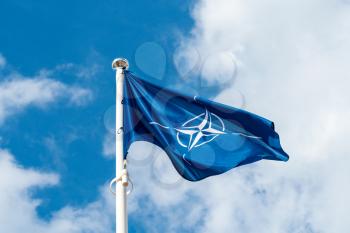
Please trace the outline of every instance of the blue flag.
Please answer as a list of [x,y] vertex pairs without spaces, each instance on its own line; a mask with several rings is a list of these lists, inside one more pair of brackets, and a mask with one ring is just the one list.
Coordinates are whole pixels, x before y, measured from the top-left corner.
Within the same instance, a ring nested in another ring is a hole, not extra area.
[[130,71],[125,71],[125,80],[123,105],[124,109],[124,142],[125,154],[132,143],[136,141],[146,141],[156,144],[166,152],[177,171],[186,179],[192,181],[197,181],[213,175],[221,174],[233,168],[263,159],[287,161],[289,157],[281,147],[278,134],[274,130],[274,125],[271,121],[246,111],[204,99],[197,96],[192,97],[154,85],[135,76]]

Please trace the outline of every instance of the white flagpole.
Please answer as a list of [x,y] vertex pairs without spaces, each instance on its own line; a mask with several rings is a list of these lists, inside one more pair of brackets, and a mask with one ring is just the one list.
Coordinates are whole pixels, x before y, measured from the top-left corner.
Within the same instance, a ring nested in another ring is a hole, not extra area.
[[116,186],[116,233],[128,233],[128,226],[127,203],[127,195],[126,191],[128,184],[128,179],[126,167],[126,163],[124,162],[123,139],[123,93],[124,79],[125,77],[124,72],[128,67],[128,62],[126,59],[118,58],[112,62],[112,68],[116,70],[116,180],[115,178]]

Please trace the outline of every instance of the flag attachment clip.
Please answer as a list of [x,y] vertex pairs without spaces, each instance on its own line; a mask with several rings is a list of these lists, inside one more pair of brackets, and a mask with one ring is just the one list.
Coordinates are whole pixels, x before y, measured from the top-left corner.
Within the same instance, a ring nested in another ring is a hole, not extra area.
[[113,188],[113,185],[114,183],[117,184],[117,182],[121,182],[124,187],[128,187],[130,182],[131,186],[131,188],[127,191],[127,195],[129,195],[133,190],[133,186],[134,186],[132,181],[129,177],[126,168],[124,168],[122,172],[122,175],[118,178],[116,177],[111,181],[109,186],[110,192],[116,195],[115,188]]

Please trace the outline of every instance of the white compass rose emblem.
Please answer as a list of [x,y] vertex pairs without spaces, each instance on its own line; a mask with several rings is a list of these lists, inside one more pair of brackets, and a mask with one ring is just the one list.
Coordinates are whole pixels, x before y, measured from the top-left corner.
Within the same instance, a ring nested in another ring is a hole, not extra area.
[[[181,128],[174,128],[177,132],[177,141],[182,147],[186,147],[189,151],[194,148],[205,144],[210,142],[220,135],[225,134],[225,126],[222,120],[215,114],[211,113],[206,110],[205,112],[189,120],[182,125]],[[213,127],[213,118],[215,118],[220,125]],[[181,134],[189,136],[189,141],[185,142]]]
[[[219,118],[216,114],[209,112],[206,108],[205,112],[183,123],[181,127],[177,128],[172,128],[177,132],[176,137],[178,142],[180,146],[187,148],[188,152],[192,150],[193,148],[198,147],[210,142],[219,136],[225,134],[225,127],[224,123],[220,117]],[[159,126],[166,129],[170,128],[160,124],[156,122],[150,122],[150,124]],[[187,154],[183,154],[183,159],[188,163],[189,163],[184,156]]]

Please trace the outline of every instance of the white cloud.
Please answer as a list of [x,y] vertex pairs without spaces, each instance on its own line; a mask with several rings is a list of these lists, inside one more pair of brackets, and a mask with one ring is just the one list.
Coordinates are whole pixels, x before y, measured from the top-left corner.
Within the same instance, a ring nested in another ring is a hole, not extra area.
[[[175,171],[165,154],[158,149],[146,144],[135,144],[129,154],[129,168],[135,184],[135,191],[131,198],[130,212],[142,219],[152,214],[159,216],[148,227],[149,232],[157,232],[155,226],[165,232],[176,232],[186,229],[191,231],[208,233],[215,232],[264,232],[274,233],[289,232],[293,233],[304,232],[336,233],[347,231],[350,226],[346,216],[350,206],[350,189],[347,184],[350,177],[350,170],[346,167],[350,162],[347,135],[350,130],[348,102],[350,95],[347,89],[350,85],[348,66],[350,58],[350,5],[343,1],[285,1],[201,0],[196,3],[192,12],[195,22],[195,26],[189,36],[182,38],[181,46],[175,57],[175,65],[187,64],[186,70],[201,73],[206,81],[224,83],[226,88],[217,96],[217,100],[230,104],[242,104],[242,100],[232,99],[232,93],[243,93],[247,109],[274,120],[285,149],[292,157],[288,163],[265,161],[238,168],[221,176],[210,178],[198,183],[177,182]],[[238,67],[236,79],[222,80],[226,73],[232,73],[232,64]],[[210,62],[206,62],[208,57],[218,57],[225,60],[220,65]],[[134,160],[146,154],[150,156],[140,162]],[[150,201],[140,210],[145,197]],[[165,185],[161,183],[170,181],[173,185]],[[230,58],[221,54],[233,54]],[[164,182],[155,181],[156,177]],[[235,59],[233,63],[226,59]]]
[[[158,148],[146,143],[138,142],[132,146],[129,155],[129,171],[135,187],[129,201],[129,214],[147,226],[148,232],[178,232],[184,229],[194,232],[261,232],[265,233],[296,232],[341,232],[348,228],[347,215],[350,191],[346,184],[349,173],[347,166],[350,161],[345,152],[340,150],[333,160],[312,161],[293,158],[286,164],[278,162],[265,161],[235,169],[225,174],[194,183],[183,180],[176,172],[166,155]],[[159,216],[151,222],[145,220],[148,216]]]
[[45,107],[49,104],[62,99],[68,100],[69,103],[75,105],[83,105],[92,100],[92,92],[88,89],[77,86],[65,84],[52,78],[52,76],[56,74],[52,71],[43,69],[35,77],[26,77],[14,71],[5,76],[1,77],[3,81],[0,82],[0,125],[4,122],[6,118],[16,113],[21,111],[25,108],[30,106]]
[[83,65],[78,65],[71,63],[67,63],[65,64],[61,64],[57,66],[56,66],[54,70],[57,72],[68,72],[72,73],[77,77],[79,78],[90,79],[96,76],[101,70],[101,66],[97,63],[90,63]]
[[[91,232],[108,233],[113,232],[112,228],[114,219],[114,202],[111,194],[106,191],[102,191],[99,199],[83,207],[79,208],[67,206],[56,212],[50,220],[44,220],[38,217],[36,210],[37,206],[40,205],[40,200],[32,198],[31,194],[34,189],[41,188],[57,184],[59,180],[56,174],[45,173],[30,169],[23,168],[14,161],[13,157],[8,151],[0,150],[0,190],[2,190],[0,197],[0,232],[23,233],[23,232],[34,233],[60,233],[65,232],[76,233]],[[108,190],[105,186],[102,190]]]

